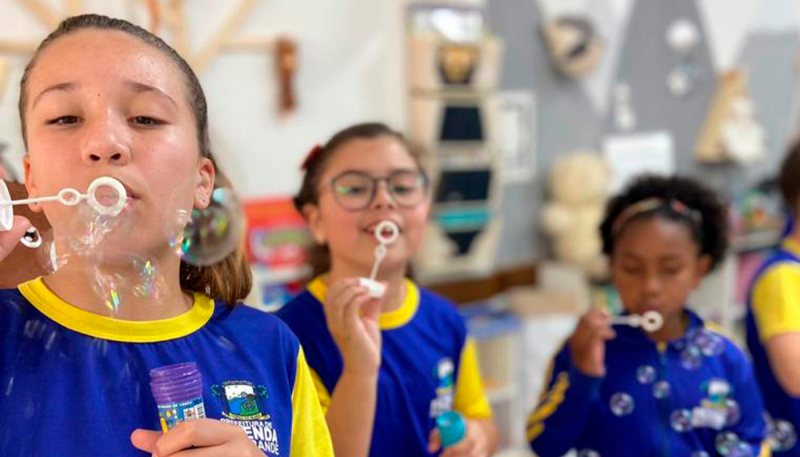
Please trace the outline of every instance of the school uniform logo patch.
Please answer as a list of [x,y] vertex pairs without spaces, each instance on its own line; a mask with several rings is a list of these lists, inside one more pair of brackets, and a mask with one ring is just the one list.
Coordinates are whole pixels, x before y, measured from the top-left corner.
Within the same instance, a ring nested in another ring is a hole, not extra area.
[[266,401],[268,397],[266,387],[262,385],[256,386],[247,381],[236,380],[234,381],[227,381],[220,385],[212,385],[211,390],[214,395],[222,401],[223,409],[221,421],[237,425],[243,429],[247,435],[261,450],[273,455],[280,455],[280,447],[278,441],[278,437],[266,408]]

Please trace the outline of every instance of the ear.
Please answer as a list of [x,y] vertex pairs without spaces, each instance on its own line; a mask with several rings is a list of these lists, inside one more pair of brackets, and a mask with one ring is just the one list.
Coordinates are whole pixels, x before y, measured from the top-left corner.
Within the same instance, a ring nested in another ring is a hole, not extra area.
[[325,231],[319,207],[310,203],[306,203],[302,209],[302,213],[307,221],[314,240],[320,245],[324,245],[326,240]]
[[[26,154],[23,159],[25,185],[28,193],[28,198],[38,197],[38,189],[32,174],[30,156]],[[34,212],[42,212],[43,210],[42,206],[37,203],[28,204],[29,209]]]
[[204,209],[209,206],[214,188],[216,173],[215,167],[210,159],[204,157],[200,159],[197,170],[198,176],[198,182],[195,191],[194,206],[200,209]]

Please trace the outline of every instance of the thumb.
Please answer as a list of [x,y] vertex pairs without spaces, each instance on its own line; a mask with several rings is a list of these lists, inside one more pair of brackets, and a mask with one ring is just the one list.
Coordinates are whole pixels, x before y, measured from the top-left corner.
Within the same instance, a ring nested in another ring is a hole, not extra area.
[[32,226],[28,219],[20,216],[15,216],[13,222],[12,228],[7,232],[0,232],[0,260],[1,260],[11,253],[15,248],[26,231],[26,230]]
[[155,453],[156,449],[156,443],[163,433],[154,431],[141,429],[137,429],[132,433],[130,438],[133,445],[140,450],[151,453]]
[[429,436],[428,452],[433,453],[437,452],[441,448],[442,444],[440,432],[436,427],[431,432]]

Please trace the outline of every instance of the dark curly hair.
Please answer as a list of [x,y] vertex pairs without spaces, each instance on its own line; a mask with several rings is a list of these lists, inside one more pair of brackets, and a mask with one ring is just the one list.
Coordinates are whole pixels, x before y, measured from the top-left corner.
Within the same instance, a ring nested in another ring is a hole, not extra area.
[[798,200],[800,200],[800,140],[791,147],[783,161],[780,171],[779,178],[779,184],[782,195],[785,202],[789,207],[792,213],[796,212],[798,208]]
[[[600,228],[604,253],[610,256],[613,251],[615,242],[624,227],[634,220],[657,216],[670,220],[686,224],[690,229],[694,239],[700,248],[700,253],[711,258],[711,270],[722,260],[728,245],[728,219],[727,208],[715,192],[691,178],[679,176],[667,177],[651,175],[644,175],[634,181],[608,203],[605,216]],[[642,205],[638,211],[626,211],[634,205]],[[646,206],[649,201],[658,201],[663,203]]]

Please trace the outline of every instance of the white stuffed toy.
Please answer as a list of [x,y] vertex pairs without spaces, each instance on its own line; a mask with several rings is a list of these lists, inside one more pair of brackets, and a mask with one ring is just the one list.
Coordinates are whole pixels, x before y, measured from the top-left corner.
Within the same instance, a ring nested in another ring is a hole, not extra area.
[[556,160],[549,180],[549,193],[551,200],[542,208],[541,221],[544,231],[553,239],[553,250],[557,259],[582,271],[591,279],[602,280],[606,278],[608,273],[607,259],[602,253],[602,245],[599,228],[604,212],[612,175],[611,168],[600,154],[588,151],[579,151]]

